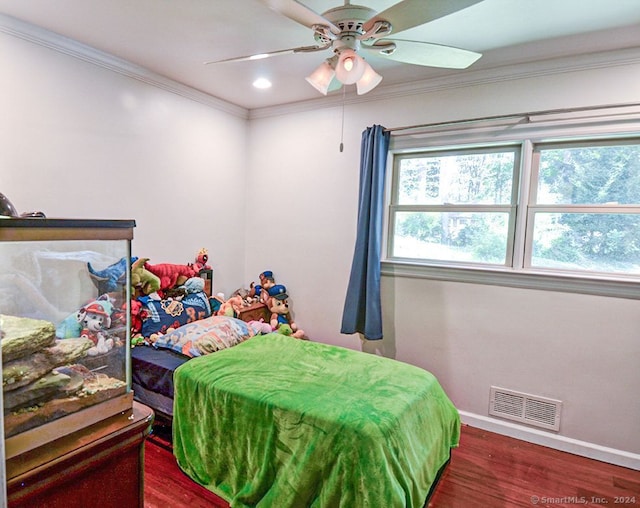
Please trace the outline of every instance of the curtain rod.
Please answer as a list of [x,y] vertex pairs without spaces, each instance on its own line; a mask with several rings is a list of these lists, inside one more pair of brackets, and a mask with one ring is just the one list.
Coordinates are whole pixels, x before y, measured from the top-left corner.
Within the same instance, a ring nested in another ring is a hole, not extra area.
[[439,122],[400,127],[386,128],[384,130],[391,133],[409,130],[437,127],[461,125],[470,123],[479,122],[500,120],[523,119],[529,122],[531,117],[559,114],[575,113],[579,112],[603,110],[619,108],[640,107],[640,103],[627,103],[625,104],[620,104],[590,107],[583,107],[549,110],[507,115],[500,115],[479,117],[468,119],[452,121]]

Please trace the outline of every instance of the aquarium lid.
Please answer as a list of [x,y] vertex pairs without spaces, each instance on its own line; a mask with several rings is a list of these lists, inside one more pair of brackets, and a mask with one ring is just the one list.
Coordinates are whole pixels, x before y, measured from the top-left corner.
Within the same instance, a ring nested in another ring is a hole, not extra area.
[[0,220],[0,241],[64,240],[133,240],[133,229],[136,225],[134,220],[73,219],[66,219],[31,217],[6,217]]

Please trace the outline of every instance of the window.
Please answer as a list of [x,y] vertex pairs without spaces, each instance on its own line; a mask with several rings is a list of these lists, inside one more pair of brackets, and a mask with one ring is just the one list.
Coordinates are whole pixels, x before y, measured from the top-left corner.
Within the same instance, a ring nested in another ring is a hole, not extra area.
[[537,145],[533,153],[533,179],[536,183],[529,207],[528,233],[530,246],[527,266],[559,270],[633,274],[640,274],[640,143],[640,139],[623,143],[611,142]]
[[514,228],[517,196],[517,182],[520,153],[519,147],[501,147],[497,148],[450,151],[439,151],[400,155],[395,158],[394,171],[394,184],[391,211],[392,240],[389,254],[391,258],[417,259],[458,263],[480,263],[504,265],[511,263],[509,239]]
[[[408,275],[420,273],[429,277],[478,282],[500,283],[500,277],[509,285],[555,289],[559,288],[591,293],[640,298],[640,211],[640,137],[622,137],[543,140],[523,139],[501,143],[477,143],[465,146],[431,146],[393,151],[389,199],[386,256],[382,272]],[[588,282],[613,281],[613,285],[596,288]],[[500,274],[517,274],[511,280]],[[409,271],[410,266],[419,268],[417,272]]]

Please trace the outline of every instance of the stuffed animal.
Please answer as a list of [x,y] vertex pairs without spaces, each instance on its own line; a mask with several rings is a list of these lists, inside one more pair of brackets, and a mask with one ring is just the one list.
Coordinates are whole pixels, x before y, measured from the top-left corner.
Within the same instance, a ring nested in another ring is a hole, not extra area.
[[235,290],[230,296],[240,296],[243,300],[245,306],[249,306],[259,302],[259,297],[255,296],[250,296],[250,291],[243,287],[242,287]]
[[59,339],[76,338],[80,336],[82,329],[82,327],[79,321],[79,311],[66,317],[56,328],[56,337]]
[[259,276],[260,283],[256,285],[252,282],[250,285],[249,297],[257,297],[258,301],[262,303],[267,303],[269,299],[269,295],[268,293],[269,289],[276,285],[274,277],[272,271],[268,270],[261,273]]
[[228,299],[224,301],[216,313],[216,315],[226,316],[231,317],[237,317],[244,306],[244,302],[241,296],[233,296]]
[[205,288],[205,280],[199,277],[192,277],[187,280],[181,287],[186,291],[186,294],[191,294],[196,293],[203,292]]
[[130,305],[131,303],[131,328],[133,333],[137,333],[141,331],[143,322],[148,316],[148,310],[144,307],[143,303],[136,299],[132,299]]
[[145,345],[146,341],[144,337],[141,335],[136,335],[132,337],[131,338],[130,344],[131,348],[133,348],[139,345]]
[[[91,279],[98,290],[98,294],[103,294],[118,291],[125,283],[126,277],[127,259],[123,257],[117,262],[109,266],[102,270],[98,271],[93,268],[91,263],[87,263],[87,267]],[[134,256],[131,261],[133,263],[138,259]]]
[[200,272],[202,270],[212,270],[211,266],[207,264],[209,258],[208,256],[208,252],[206,248],[201,248],[198,252],[196,258],[194,265],[193,265],[196,272]]
[[[59,339],[76,338],[80,337],[83,331],[83,327],[82,323],[84,316],[85,309],[92,304],[99,304],[105,312],[108,313],[110,322],[109,327],[114,320],[114,304],[115,300],[111,298],[108,294],[103,294],[97,299],[90,302],[75,312],[66,317],[56,328],[56,337]],[[116,316],[121,315],[118,312]]]
[[275,285],[269,290],[270,297],[267,305],[272,314],[271,315],[270,324],[273,330],[280,333],[302,339],[305,335],[304,331],[298,328],[296,324],[293,320],[289,310],[288,297],[285,286],[281,285]]
[[173,264],[167,263],[152,265],[145,261],[144,268],[158,277],[160,281],[160,290],[169,289],[184,284],[188,279],[197,275],[196,271],[193,266]]
[[78,313],[78,321],[82,329],[80,335],[81,338],[87,338],[93,341],[94,346],[87,351],[87,355],[94,356],[100,354],[106,353],[114,347],[114,340],[107,337],[105,330],[111,327],[111,315],[113,311],[113,306],[109,300],[97,300],[80,309]]
[[131,269],[131,291],[132,295],[135,295],[137,290],[139,294],[147,295],[160,290],[160,278],[146,269],[145,266],[149,259],[150,258],[140,258],[133,263]]
[[269,323],[264,322],[264,319],[261,318],[259,321],[255,320],[252,320],[247,323],[248,327],[256,334],[267,334],[272,332],[273,330]]

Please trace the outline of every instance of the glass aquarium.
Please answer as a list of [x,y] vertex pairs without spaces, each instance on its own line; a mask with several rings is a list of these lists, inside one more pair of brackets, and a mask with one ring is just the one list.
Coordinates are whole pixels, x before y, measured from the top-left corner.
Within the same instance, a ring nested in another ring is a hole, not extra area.
[[2,370],[2,400],[6,459],[132,408],[132,395],[130,385],[130,291],[131,243],[135,222],[127,220],[92,220],[25,218],[0,218],[0,326]]

